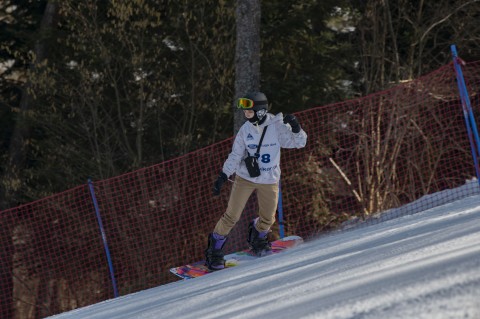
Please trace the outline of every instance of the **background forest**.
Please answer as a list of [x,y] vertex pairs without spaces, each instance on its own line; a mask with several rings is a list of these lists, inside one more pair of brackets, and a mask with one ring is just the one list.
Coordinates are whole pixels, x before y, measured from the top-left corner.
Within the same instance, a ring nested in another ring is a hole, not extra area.
[[[219,0],[181,1],[156,0],[64,1],[0,0],[0,210],[26,203],[86,182],[87,178],[104,179],[182,155],[232,136],[234,132],[232,104],[235,96],[236,40],[236,7],[248,0],[226,1]],[[269,98],[273,112],[294,112],[376,92],[403,81],[408,81],[450,62],[450,44],[456,44],[463,60],[480,60],[480,6],[478,0],[444,0],[434,1],[412,0],[272,0],[261,1],[260,50],[260,87]]]

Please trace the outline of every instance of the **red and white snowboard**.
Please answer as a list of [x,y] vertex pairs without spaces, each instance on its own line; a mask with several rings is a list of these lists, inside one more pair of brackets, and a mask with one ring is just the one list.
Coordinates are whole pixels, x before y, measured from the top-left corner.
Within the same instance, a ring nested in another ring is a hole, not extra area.
[[[202,276],[214,272],[205,267],[205,261],[199,261],[194,263],[172,268],[169,271],[183,279],[190,279]],[[224,257],[226,261],[226,268],[234,267],[241,263],[247,262],[255,259],[260,258],[252,253],[249,248],[245,250],[229,254]],[[302,238],[298,236],[288,236],[270,243],[272,246],[272,253],[275,254],[282,252],[290,248],[297,246],[303,242]]]

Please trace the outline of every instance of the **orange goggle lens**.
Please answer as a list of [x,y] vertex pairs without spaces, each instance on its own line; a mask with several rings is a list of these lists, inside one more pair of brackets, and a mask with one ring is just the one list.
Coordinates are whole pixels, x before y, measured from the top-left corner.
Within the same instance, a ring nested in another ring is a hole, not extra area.
[[254,101],[250,99],[246,98],[239,98],[237,102],[237,108],[242,109],[249,109],[253,108],[254,104]]

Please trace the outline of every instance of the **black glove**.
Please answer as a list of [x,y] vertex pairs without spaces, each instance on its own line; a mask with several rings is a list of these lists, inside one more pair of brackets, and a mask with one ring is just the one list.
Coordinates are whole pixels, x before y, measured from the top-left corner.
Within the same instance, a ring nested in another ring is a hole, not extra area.
[[222,171],[219,175],[217,179],[214,183],[213,190],[213,195],[219,195],[220,193],[220,191],[223,185],[228,179],[227,175]]
[[294,115],[290,114],[286,114],[286,115],[283,120],[283,121],[286,125],[287,123],[290,124],[293,133],[299,133],[301,129],[300,125],[298,121]]

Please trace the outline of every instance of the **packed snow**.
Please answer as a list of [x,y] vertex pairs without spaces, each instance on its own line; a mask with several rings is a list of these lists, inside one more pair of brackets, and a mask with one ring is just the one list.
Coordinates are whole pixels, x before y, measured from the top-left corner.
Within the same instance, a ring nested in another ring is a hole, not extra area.
[[446,204],[441,200],[449,194],[443,191],[441,196],[436,195],[441,205],[421,212],[387,220],[377,224],[335,233],[306,242],[298,247],[277,255],[270,256],[191,280],[175,282],[61,314],[49,318],[62,319],[98,319],[221,318],[334,318],[377,319],[416,318],[480,318],[480,195],[474,195]]

